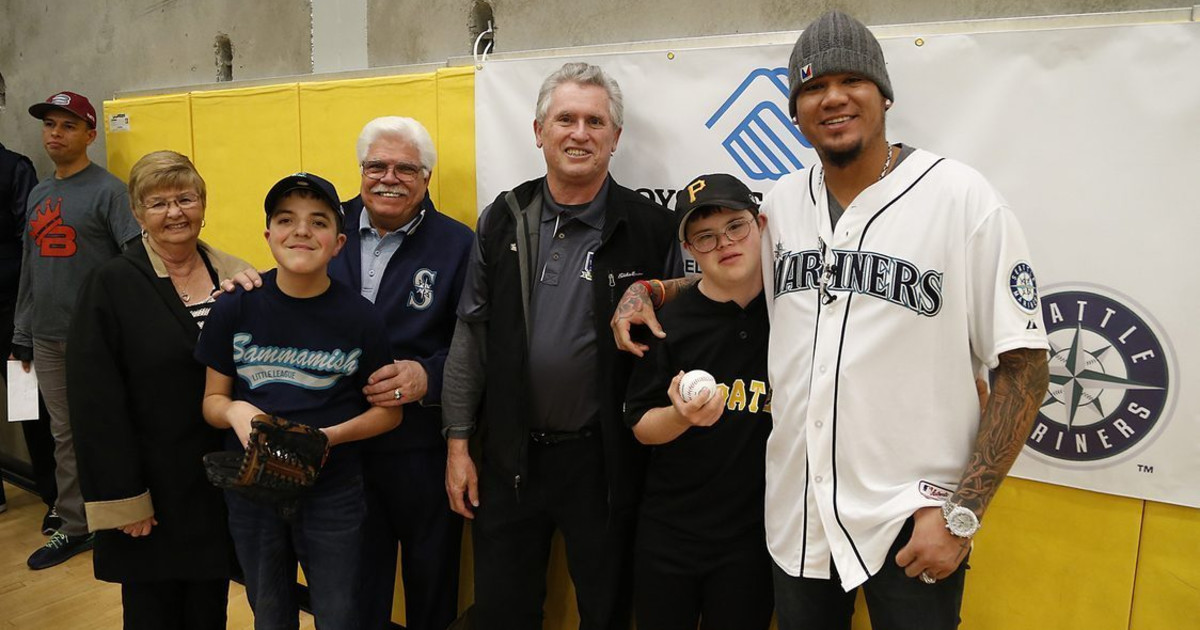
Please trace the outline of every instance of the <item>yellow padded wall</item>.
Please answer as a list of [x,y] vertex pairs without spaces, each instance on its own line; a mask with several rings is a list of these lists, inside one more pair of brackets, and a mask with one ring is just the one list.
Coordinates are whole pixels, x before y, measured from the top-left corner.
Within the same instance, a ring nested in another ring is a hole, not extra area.
[[[106,137],[108,170],[124,181],[128,181],[128,175],[134,163],[147,153],[159,150],[172,150],[192,157],[192,128],[189,95],[183,94],[162,96],[104,101],[103,107]],[[109,121],[118,115],[127,124],[110,126]]]
[[[363,125],[376,117],[394,115],[414,118],[423,124],[436,141],[438,133],[436,77],[433,73],[391,77],[306,83],[299,85],[301,159],[304,170],[323,176],[333,182],[344,201],[358,196],[361,180],[356,152],[356,142]],[[438,206],[440,157],[429,186],[431,197]]]
[[480,208],[476,208],[474,97],[474,67],[457,67],[437,70],[437,117],[441,132],[435,135],[439,156],[437,174],[446,185],[440,187],[440,197],[436,198],[439,210],[474,229]]
[[1147,502],[1143,522],[1143,531],[1133,597],[1133,612],[1129,630],[1152,630],[1200,627],[1200,559],[1200,510],[1167,504]]
[[205,228],[201,236],[216,247],[244,258],[261,270],[275,267],[264,239],[265,221],[264,198],[271,185],[279,179],[301,169],[299,102],[297,84],[192,93],[191,97],[193,130],[194,162],[207,183],[209,189]]
[[962,613],[963,627],[975,630],[1009,630],[1023,628],[1052,628],[1088,630],[1127,630],[1141,528],[1143,501],[1018,479],[1006,479],[984,519],[971,560]]

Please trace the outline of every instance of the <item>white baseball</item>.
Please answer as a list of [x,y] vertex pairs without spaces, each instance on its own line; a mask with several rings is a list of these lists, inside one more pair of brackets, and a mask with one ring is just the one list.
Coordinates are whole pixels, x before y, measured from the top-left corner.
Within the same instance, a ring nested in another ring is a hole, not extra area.
[[679,391],[681,398],[684,402],[689,402],[693,399],[703,396],[702,400],[706,400],[716,392],[716,382],[713,376],[705,370],[692,370],[685,373],[680,382]]

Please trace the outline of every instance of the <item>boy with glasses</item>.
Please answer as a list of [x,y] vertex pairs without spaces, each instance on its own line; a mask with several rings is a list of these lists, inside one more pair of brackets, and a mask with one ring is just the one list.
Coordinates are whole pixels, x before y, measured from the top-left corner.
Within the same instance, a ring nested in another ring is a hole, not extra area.
[[[766,629],[772,613],[771,564],[765,545],[763,515],[765,445],[771,426],[766,358],[769,327],[761,271],[761,238],[765,222],[749,189],[734,176],[720,174],[699,176],[677,194],[678,237],[704,274],[698,284],[688,288],[657,314],[671,336],[654,342],[633,371],[625,416],[639,442],[653,446],[637,528],[635,556],[635,611],[638,627],[649,630],[707,628]],[[679,390],[683,372],[696,369],[708,370],[718,382],[717,391],[684,402]]]

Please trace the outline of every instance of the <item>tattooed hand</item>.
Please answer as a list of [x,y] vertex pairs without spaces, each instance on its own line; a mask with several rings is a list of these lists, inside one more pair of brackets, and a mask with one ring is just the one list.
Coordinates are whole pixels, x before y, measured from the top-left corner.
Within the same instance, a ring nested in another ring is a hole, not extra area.
[[634,283],[623,294],[610,323],[618,349],[629,352],[639,357],[643,356],[649,346],[633,341],[631,334],[632,325],[645,324],[656,337],[661,338],[666,337],[655,315],[652,300],[644,283]]

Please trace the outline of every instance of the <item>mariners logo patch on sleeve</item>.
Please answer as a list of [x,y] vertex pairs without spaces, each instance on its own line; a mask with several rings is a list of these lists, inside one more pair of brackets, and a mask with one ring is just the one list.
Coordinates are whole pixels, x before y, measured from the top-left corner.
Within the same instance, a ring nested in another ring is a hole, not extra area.
[[1011,295],[1020,309],[1031,314],[1037,311],[1039,305],[1037,288],[1034,273],[1029,263],[1025,261],[1020,261],[1015,264],[1010,273],[1009,282]]

